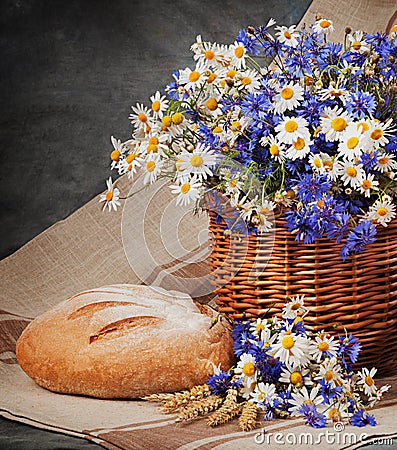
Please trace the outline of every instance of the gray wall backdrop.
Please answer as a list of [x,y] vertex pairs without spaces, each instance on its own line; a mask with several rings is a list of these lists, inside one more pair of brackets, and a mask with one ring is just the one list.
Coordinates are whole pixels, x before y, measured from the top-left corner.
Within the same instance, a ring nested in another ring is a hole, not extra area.
[[171,80],[172,70],[194,65],[189,48],[198,33],[205,39],[225,43],[231,43],[241,27],[264,24],[273,16],[281,26],[297,23],[311,2],[310,0],[242,0],[238,1],[216,0],[106,0],[3,0],[0,4],[0,227],[1,231],[0,258],[5,257],[52,224],[66,217],[105,188],[105,180],[110,175],[108,155],[111,149],[110,135],[114,134],[122,139],[128,139],[130,131],[128,117],[131,105],[138,101],[147,103],[150,95],[164,87]]

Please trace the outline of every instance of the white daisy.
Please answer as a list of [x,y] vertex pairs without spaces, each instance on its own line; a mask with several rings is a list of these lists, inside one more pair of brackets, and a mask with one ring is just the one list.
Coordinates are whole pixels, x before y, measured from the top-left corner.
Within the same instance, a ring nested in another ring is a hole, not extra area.
[[217,65],[217,60],[222,53],[221,47],[218,44],[209,42],[203,42],[201,36],[202,35],[198,35],[195,43],[191,47],[192,51],[194,51],[194,59],[200,62],[209,69]]
[[377,200],[370,208],[367,214],[367,218],[386,227],[388,222],[390,222],[396,215],[396,209],[395,205],[383,197],[381,200]]
[[273,405],[273,400],[277,397],[276,386],[272,384],[260,382],[255,387],[254,391],[251,393],[251,397],[254,402],[258,404],[268,404]]
[[284,117],[284,119],[276,126],[275,130],[277,133],[276,137],[280,142],[291,145],[292,143],[297,141],[298,138],[300,138],[308,140],[310,137],[310,133],[307,127],[308,123],[305,118],[299,117]]
[[347,127],[345,132],[342,136],[338,148],[339,154],[343,157],[350,161],[352,161],[360,156],[362,152],[364,141],[363,136],[361,132],[357,127],[354,122]]
[[372,191],[378,191],[379,189],[378,187],[379,183],[378,181],[374,179],[374,175],[370,173],[366,174],[364,178],[360,180],[360,184],[358,188],[361,193],[364,193],[365,197],[370,197]]
[[161,155],[159,156],[165,157],[166,153],[169,149],[168,145],[166,144],[168,137],[166,133],[162,133],[155,129],[152,129],[143,141],[141,141],[140,150],[143,154],[148,153],[157,153]]
[[322,332],[315,337],[315,342],[312,342],[311,353],[316,362],[320,364],[320,361],[326,357],[330,358],[331,357],[337,357],[337,352],[339,348],[339,342],[335,341],[333,336],[328,335]]
[[319,395],[319,386],[316,386],[311,389],[309,394],[306,386],[304,386],[297,392],[292,393],[292,399],[289,400],[289,402],[292,406],[289,410],[292,416],[300,416],[299,409],[305,404],[310,404],[315,406],[319,412],[323,411],[326,407],[326,405],[323,405],[323,399],[321,395]]
[[386,172],[393,171],[397,169],[397,162],[394,155],[384,152],[379,154],[377,158],[377,162],[375,166],[375,168],[381,170],[379,171]]
[[318,19],[313,26],[313,30],[316,34],[323,35],[327,35],[333,32],[334,30],[333,23],[331,20],[327,19]]
[[298,366],[293,366],[286,364],[282,369],[279,379],[280,382],[287,384],[289,388],[292,387],[300,388],[307,383],[312,384],[308,378],[305,376],[309,374],[309,369]]
[[160,92],[158,90],[154,95],[150,97],[152,113],[154,118],[159,118],[163,117],[165,111],[167,110],[169,101],[167,99],[165,95],[162,96]]
[[118,206],[122,205],[121,204],[119,200],[119,196],[120,192],[118,188],[114,187],[112,181],[111,177],[108,177],[110,178],[106,181],[107,187],[107,191],[103,194],[100,195],[100,196],[99,202],[105,202],[103,208],[104,211],[107,206],[109,211],[111,212],[112,208],[116,211]]
[[236,86],[238,90],[245,90],[250,93],[254,92],[256,90],[260,87],[260,75],[252,69],[248,69],[247,71],[241,72],[236,80]]
[[323,111],[320,120],[320,131],[326,135],[326,140],[331,142],[335,141],[340,140],[352,120],[346,111],[341,108],[336,107],[332,109],[326,106]]
[[345,186],[350,184],[351,188],[355,188],[360,186],[360,182],[365,176],[365,172],[363,169],[361,164],[356,164],[353,162],[349,160],[342,162],[341,173],[341,178]]
[[240,375],[244,382],[253,383],[256,379],[256,361],[254,356],[250,354],[245,353],[241,355],[236,367],[234,370],[235,374]]
[[124,150],[123,145],[120,139],[117,139],[113,136],[111,136],[111,141],[114,149],[113,150],[110,155],[111,161],[112,159],[111,168],[112,170],[117,166],[120,160],[120,158]]
[[364,53],[369,52],[370,49],[365,39],[363,32],[360,30],[354,32],[347,35],[347,37],[350,43],[350,51],[355,52]]
[[345,104],[346,100],[348,99],[349,95],[348,91],[345,89],[340,87],[336,88],[334,85],[330,84],[330,86],[326,88],[321,89],[318,93],[318,98],[322,101],[339,99],[342,103],[343,104]]
[[143,160],[139,155],[138,153],[128,153],[124,159],[120,161],[119,168],[119,172],[121,175],[127,173],[127,177],[131,179],[136,172],[136,169],[142,166],[143,162]]
[[177,163],[181,170],[186,171],[192,174],[197,176],[199,180],[205,179],[213,174],[211,168],[215,165],[217,158],[215,153],[207,147],[200,143],[192,152],[185,151],[179,155]]
[[239,70],[244,69],[245,69],[246,65],[246,61],[245,61],[247,53],[245,46],[240,42],[235,41],[234,43],[229,46],[228,55],[231,59],[231,64]]
[[162,161],[159,154],[155,153],[149,153],[144,161],[143,167],[145,173],[144,180],[144,184],[152,184],[157,178],[161,171],[164,161]]
[[357,382],[358,385],[362,385],[364,392],[367,396],[370,396],[376,393],[377,389],[374,382],[373,378],[378,370],[376,368],[372,368],[370,372],[367,368],[363,368],[362,370],[358,372],[359,379]]
[[142,104],[137,103],[136,106],[131,106],[133,113],[129,117],[131,121],[135,128],[144,130],[145,133],[149,131],[152,125],[153,120],[149,111],[147,107]]
[[307,360],[307,352],[309,345],[307,339],[301,336],[294,333],[286,332],[279,334],[278,342],[272,346],[272,352],[274,353],[274,357],[279,359],[282,363],[288,363],[292,365],[299,365],[303,363]]
[[285,26],[277,26],[274,28],[277,32],[276,31],[277,40],[282,43],[286,45],[288,45],[295,48],[298,44],[298,39],[299,35],[296,31],[296,25],[293,25],[289,27]]
[[319,371],[317,375],[314,379],[317,381],[323,379],[326,383],[330,383],[332,387],[342,384],[342,375],[341,373],[342,369],[336,358],[332,357],[333,358],[326,358],[319,366]]
[[287,150],[286,153],[287,158],[291,159],[292,160],[305,158],[310,152],[310,147],[313,143],[310,139],[309,137],[298,137]]
[[369,400],[369,407],[372,408],[382,399],[384,393],[388,391],[391,387],[391,385],[383,385],[381,388],[377,389],[377,391],[369,397],[368,402]]
[[199,62],[196,66],[194,70],[192,70],[188,67],[180,71],[179,75],[178,84],[183,85],[186,90],[194,90],[198,86],[205,82],[205,78],[204,75],[207,69],[203,63]]
[[274,99],[275,101],[274,111],[279,114],[283,114],[287,110],[293,110],[299,105],[301,100],[303,100],[303,95],[304,91],[302,87],[296,83],[290,82],[280,88]]
[[278,162],[284,162],[286,157],[284,149],[285,149],[285,145],[281,143],[272,135],[269,136],[261,138],[260,144],[268,148],[271,157]]
[[260,340],[263,342],[262,349],[268,353],[272,351],[272,346],[278,337],[277,334],[272,334],[272,330],[270,328],[266,327],[265,328],[261,330],[260,336]]
[[173,194],[178,194],[176,201],[176,205],[180,205],[184,206],[189,204],[193,201],[197,200],[200,196],[200,189],[202,185],[194,176],[190,180],[184,179],[180,179],[180,184],[176,185],[170,185],[171,190]]
[[397,39],[397,24],[395,24],[391,27],[390,32],[390,37],[395,39],[396,37]]
[[376,120],[372,120],[370,128],[366,134],[368,144],[373,148],[377,149],[386,145],[389,141],[388,136],[392,135],[396,130],[396,128],[391,126],[393,119],[391,118],[384,123],[382,123]]
[[282,312],[282,317],[285,319],[294,319],[296,318],[298,314],[302,314],[306,312],[308,310],[307,309],[304,305],[304,295],[299,296],[299,295],[294,296],[289,302],[284,305]]
[[340,402],[336,402],[329,407],[324,411],[324,413],[329,420],[334,423],[339,422],[343,422],[347,420],[351,415],[348,411],[348,407],[349,403],[348,402],[344,402],[338,401]]

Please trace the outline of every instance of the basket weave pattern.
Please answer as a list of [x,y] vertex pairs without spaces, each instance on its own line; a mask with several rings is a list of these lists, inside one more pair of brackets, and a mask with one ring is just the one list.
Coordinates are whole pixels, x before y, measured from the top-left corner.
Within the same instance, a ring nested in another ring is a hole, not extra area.
[[359,366],[377,366],[382,373],[395,368],[397,361],[397,347],[395,340],[397,328],[397,221],[391,222],[387,228],[379,227],[376,241],[362,253],[349,258],[344,263],[339,257],[340,246],[325,238],[309,245],[297,243],[294,236],[286,229],[284,219],[276,219],[275,234],[268,233],[258,236],[252,234],[246,237],[236,236],[225,236],[225,222],[216,222],[216,216],[212,211],[208,211],[210,219],[210,264],[219,311],[228,314],[231,318],[252,317],[279,314],[288,296],[305,295],[305,304],[310,310],[304,321],[316,330],[325,330],[332,333],[344,333],[344,328],[360,339],[363,349],[359,359]]

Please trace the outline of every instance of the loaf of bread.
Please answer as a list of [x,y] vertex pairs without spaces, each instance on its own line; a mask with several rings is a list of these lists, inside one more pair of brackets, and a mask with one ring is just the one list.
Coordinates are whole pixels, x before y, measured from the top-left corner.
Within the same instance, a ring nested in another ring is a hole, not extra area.
[[229,327],[225,320],[211,327],[212,319],[199,311],[190,297],[182,294],[154,290],[147,286],[125,285],[114,285],[102,287],[78,294],[59,304],[32,321],[19,338],[16,351],[18,361],[22,369],[39,385],[55,392],[84,395],[102,398],[138,398],[152,393],[176,391],[204,383],[213,370],[213,364],[227,370],[233,363],[232,341]]

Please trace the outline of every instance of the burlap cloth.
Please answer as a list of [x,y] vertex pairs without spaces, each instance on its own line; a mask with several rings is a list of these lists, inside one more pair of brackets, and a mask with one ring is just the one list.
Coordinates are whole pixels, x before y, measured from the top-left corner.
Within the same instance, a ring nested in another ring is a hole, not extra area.
[[[39,387],[22,372],[15,359],[15,341],[29,321],[53,305],[77,292],[107,284],[126,283],[140,283],[144,274],[144,281],[161,285],[166,288],[185,290],[196,296],[205,294],[205,256],[207,217],[180,216],[177,221],[168,207],[172,202],[166,188],[154,195],[150,194],[135,197],[129,201],[130,206],[122,221],[122,210],[111,214],[102,212],[96,197],[65,220],[58,222],[12,255],[0,262],[0,380],[1,386],[0,415],[39,427],[88,438],[108,448],[137,449],[145,448],[188,449],[225,449],[258,448],[265,439],[262,434],[255,437],[261,428],[249,433],[240,433],[237,421],[211,430],[202,420],[183,425],[175,425],[172,417],[161,414],[155,405],[140,401],[112,401],[54,394]],[[336,29],[333,39],[342,39],[345,26],[372,32],[385,30],[397,21],[396,1],[338,1],[324,0],[313,2],[301,22],[312,23],[317,13],[332,19]],[[360,433],[384,439],[397,434],[397,375],[392,376],[381,381],[392,383],[393,388],[374,412],[379,425],[362,429],[347,427],[343,432],[318,439],[317,448],[357,448],[360,444]],[[308,429],[300,419],[266,423],[266,433],[283,432],[278,444],[270,435],[268,442],[272,448],[284,448],[289,445],[299,448],[307,448],[311,445],[304,436],[300,442],[292,437],[311,432],[313,441],[321,430]],[[168,243],[162,241],[162,233],[168,236],[174,229],[178,230],[180,248],[167,249]],[[125,177],[117,181],[122,191],[127,192],[130,184]],[[151,251],[143,255],[146,246]]]

